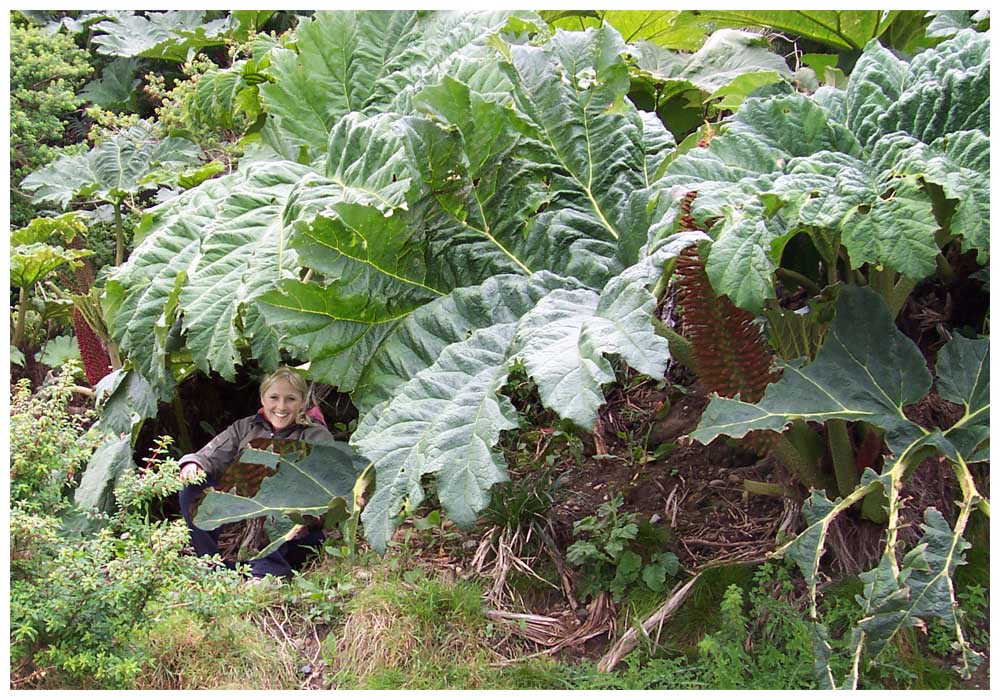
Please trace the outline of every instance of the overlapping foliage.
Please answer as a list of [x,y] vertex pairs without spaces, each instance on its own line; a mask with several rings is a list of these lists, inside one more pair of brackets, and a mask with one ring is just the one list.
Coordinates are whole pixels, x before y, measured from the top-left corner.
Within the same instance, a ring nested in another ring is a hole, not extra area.
[[[841,290],[833,325],[814,361],[806,367],[786,366],[781,380],[769,387],[757,405],[714,396],[692,437],[707,443],[719,435],[742,436],[751,430],[781,431],[793,421],[862,420],[882,430],[890,455],[881,473],[866,469],[856,490],[832,503],[821,490],[813,492],[804,509],[808,527],[781,551],[799,565],[810,588],[815,633],[814,648],[820,681],[827,688],[836,684],[829,666],[828,632],[819,619],[816,606],[819,566],[831,521],[870,493],[884,490],[888,505],[888,536],[879,566],[861,576],[865,583],[864,614],[852,634],[854,666],[844,685],[856,688],[863,650],[875,659],[897,631],[939,617],[952,632],[959,655],[959,670],[966,678],[981,660],[967,643],[958,614],[952,575],[964,561],[963,551],[971,545],[962,536],[971,513],[977,507],[989,514],[989,504],[978,490],[967,464],[982,459],[980,449],[989,439],[989,340],[954,337],[939,353],[936,367],[940,397],[963,407],[963,414],[950,428],[929,430],[911,421],[903,411],[927,395],[933,379],[917,346],[894,327],[891,313],[874,291],[850,286]],[[924,538],[899,561],[896,546],[901,503],[900,493],[904,480],[921,461],[937,451],[950,462],[963,494],[953,526],[933,507],[925,511]]]
[[[813,95],[789,94],[749,99],[708,148],[691,151],[672,162],[661,184],[671,189],[678,200],[692,190],[698,193],[691,212],[714,239],[705,264],[715,292],[727,295],[741,308],[760,311],[766,299],[774,297],[774,275],[786,243],[799,231],[807,234],[821,253],[827,270],[836,270],[838,252],[842,246],[853,269],[868,264],[887,267],[916,281],[932,274],[943,242],[960,236],[964,250],[975,249],[981,262],[988,258],[989,107],[989,36],[966,29],[936,48],[919,54],[910,64],[902,61],[876,43],[869,44],[851,75],[846,91],[823,87]],[[955,202],[954,213],[939,205],[946,199]]]
[[[263,44],[254,60],[263,77],[254,92],[266,117],[257,156],[244,159],[238,172],[206,183],[146,214],[143,243],[108,284],[114,338],[163,397],[192,366],[230,378],[245,355],[274,366],[283,350],[309,361],[312,377],[351,393],[366,416],[353,440],[377,466],[377,492],[365,515],[370,537],[383,545],[404,505],[411,508],[423,498],[422,476],[440,471],[442,502],[456,521],[469,524],[505,471],[491,449],[502,430],[512,427],[511,408],[496,394],[512,361],[523,362],[547,406],[584,428],[591,427],[611,372],[604,355],[617,355],[640,371],[659,375],[668,350],[649,325],[650,285],[660,274],[646,262],[617,278],[672,228],[671,196],[697,189],[693,215],[713,226],[707,271],[716,291],[753,310],[774,294],[772,275],[787,239],[805,229],[832,256],[841,242],[854,265],[881,264],[918,278],[932,271],[936,254],[930,184],[959,202],[945,226],[985,256],[983,230],[970,213],[983,214],[986,127],[979,107],[959,121],[936,123],[914,108],[930,92],[958,104],[983,99],[986,37],[966,31],[906,64],[872,43],[859,62],[847,89],[749,99],[709,148],[686,152],[657,177],[675,144],[661,122],[631,106],[625,43],[609,26],[527,42],[546,33],[530,13],[321,13],[300,25],[295,45]],[[887,95],[876,81],[880,75],[897,75],[895,92]],[[871,121],[873,105],[896,103]],[[401,36],[399,43],[372,42],[375,36]]]
[[[107,285],[113,336],[138,370],[165,396],[190,365],[176,352],[180,338],[194,365],[230,377],[246,352],[265,366],[276,364],[284,348],[311,362],[311,376],[348,392],[368,414],[355,441],[376,464],[377,492],[366,513],[369,535],[382,544],[397,522],[405,491],[410,508],[421,500],[420,475],[437,470],[432,455],[450,470],[441,478],[443,504],[455,520],[469,524],[486,503],[489,486],[507,477],[491,448],[505,424],[474,418],[487,404],[509,417],[496,395],[511,362],[522,361],[542,388],[545,403],[583,427],[591,427],[613,373],[605,355],[616,354],[641,371],[661,375],[668,353],[665,341],[654,335],[649,318],[654,300],[646,289],[661,275],[654,263],[639,260],[650,227],[649,186],[674,140],[656,119],[645,118],[625,98],[630,82],[621,37],[609,27],[577,34],[560,32],[538,47],[523,40],[544,27],[528,14],[322,14],[301,26],[294,50],[274,45],[267,54],[269,80],[258,91],[268,117],[260,142],[305,164],[279,160],[270,150],[242,162],[239,171],[191,190],[148,213],[140,233],[144,241]],[[459,443],[428,447],[410,433],[387,462],[375,444],[388,445],[381,433],[422,410],[404,398],[422,399],[418,374],[446,362],[464,363],[470,352],[490,375],[463,404],[448,394],[434,418],[451,418]],[[371,79],[343,86],[329,37],[340,37],[354,67],[371,65]],[[415,41],[370,57],[368,35],[385,35],[387,21]],[[329,88],[321,112],[288,97],[301,80]],[[560,365],[544,364],[543,358],[559,347],[566,350]],[[462,451],[485,431],[480,450]],[[458,452],[466,456],[460,469],[447,459]],[[661,264],[675,249],[667,247],[655,259]],[[295,275],[305,265],[310,280]]]
[[[221,163],[198,168],[199,149],[141,123],[84,155],[61,160],[24,181],[39,202],[64,207],[92,198],[113,202],[120,220],[123,201],[139,202],[160,183],[188,190],[145,212],[128,262],[109,273],[102,302],[111,335],[127,364],[98,387],[102,426],[111,436],[94,455],[75,496],[78,506],[111,504],[113,484],[130,464],[137,427],[196,370],[233,380],[244,362],[268,369],[285,360],[308,361],[311,377],[349,393],[363,415],[351,443],[357,452],[336,488],[306,496],[293,459],[249,505],[232,494],[213,494],[227,522],[254,513],[310,513],[346,496],[348,479],[371,462],[377,487],[363,514],[370,544],[384,550],[400,520],[423,500],[429,477],[450,519],[470,526],[508,473],[496,446],[502,432],[518,426],[513,403],[501,392],[515,368],[536,383],[542,404],[581,429],[592,429],[617,362],[661,378],[671,349],[652,327],[653,287],[681,250],[698,243],[714,291],[757,313],[775,296],[775,277],[789,240],[804,233],[819,254],[826,284],[842,269],[866,274],[873,287],[896,272],[910,285],[934,272],[948,247],[977,252],[980,265],[989,259],[989,35],[976,32],[989,17],[956,12],[700,11],[633,14],[620,33],[599,21],[585,32],[551,31],[535,13],[317,12],[284,37],[259,36],[231,67],[212,68],[191,86],[185,114],[244,134],[238,168],[214,180]],[[887,313],[871,293],[846,288],[840,295],[836,323],[812,364],[791,363],[759,404],[714,398],[695,437],[783,429],[790,421],[863,420],[883,432],[892,455],[881,475],[868,470],[855,490],[837,503],[816,492],[807,504],[808,529],[783,551],[801,566],[811,587],[821,682],[832,686],[825,632],[815,612],[818,563],[831,520],[853,504],[878,490],[889,494],[889,539],[882,563],[864,576],[866,616],[854,630],[855,685],[863,650],[876,656],[898,629],[936,615],[954,629],[964,673],[977,663],[963,636],[950,577],[961,560],[964,524],[974,506],[988,511],[966,467],[988,435],[988,399],[988,342],[955,337],[940,353],[936,369],[940,396],[965,407],[965,416],[947,430],[926,430],[906,418],[902,408],[925,396],[931,377],[918,353],[891,325],[899,298]],[[61,20],[53,31],[93,28],[100,52],[120,57],[88,91],[89,99],[117,105],[132,84],[133,59],[182,61],[204,48],[246,39],[271,13],[235,11],[227,18],[193,11],[160,13],[89,13]],[[928,510],[923,541],[898,563],[894,549],[900,484],[918,460],[935,449],[952,462],[964,497],[955,524]],[[827,85],[810,95],[794,92],[792,69],[756,35],[720,29],[702,46],[707,26],[775,28],[840,48],[864,49],[844,90]],[[678,146],[663,118],[673,99],[690,100],[698,119],[736,113]],[[707,230],[676,235],[678,207],[694,193],[692,227]],[[633,105],[637,85],[656,94],[646,113]],[[875,39],[920,51],[907,62]],[[290,487],[294,502],[270,499],[278,488]],[[682,55],[661,47],[699,49]]]

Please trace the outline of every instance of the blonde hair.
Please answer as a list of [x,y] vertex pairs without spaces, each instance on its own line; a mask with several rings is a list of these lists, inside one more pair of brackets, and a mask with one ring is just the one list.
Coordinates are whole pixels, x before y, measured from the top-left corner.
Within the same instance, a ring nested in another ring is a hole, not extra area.
[[303,425],[312,425],[313,421],[305,412],[309,402],[309,391],[308,386],[304,378],[292,368],[282,365],[272,372],[268,374],[261,380],[259,393],[262,400],[266,391],[279,380],[284,380],[296,391],[302,395],[304,402],[303,408],[295,415],[295,423]]

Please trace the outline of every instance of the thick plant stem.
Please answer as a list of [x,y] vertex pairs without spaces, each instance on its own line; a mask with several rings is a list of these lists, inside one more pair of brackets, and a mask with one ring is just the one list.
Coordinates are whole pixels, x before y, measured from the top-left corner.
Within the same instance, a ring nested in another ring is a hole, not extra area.
[[854,449],[850,438],[846,421],[837,419],[826,421],[827,437],[839,495],[844,496],[851,493],[857,485],[859,477],[854,458]]
[[125,255],[124,254],[125,249],[124,242],[124,235],[122,219],[122,202],[114,202],[114,216],[116,239],[116,266],[120,266],[123,264]]
[[868,278],[871,288],[877,292],[886,303],[894,317],[899,313],[916,284],[916,280],[900,275],[887,267],[877,271],[873,268],[869,272]]
[[822,473],[817,462],[801,451],[789,438],[787,434],[780,434],[771,447],[771,451],[782,463],[796,474],[802,484],[808,487],[819,489],[828,488],[827,480]]
[[671,357],[676,361],[689,369],[694,370],[694,364],[690,342],[659,319],[654,316],[652,320],[656,334],[668,340]]
[[936,258],[938,274],[945,283],[953,283],[956,279],[956,274],[953,267],[943,253],[939,253]]
[[174,413],[178,424],[179,435],[178,437],[179,447],[183,453],[188,453],[192,452],[192,443],[185,416],[182,402],[179,393],[175,393],[173,400]]
[[348,556],[352,559],[356,552],[357,536],[360,515],[364,505],[366,491],[373,480],[373,467],[370,463],[358,478],[352,491],[352,512],[348,519],[342,524],[342,534],[348,550]]
[[817,295],[821,293],[821,289],[817,284],[807,277],[796,271],[784,268],[778,268],[775,272],[776,276],[785,281],[793,283],[805,289],[812,295]]
[[26,316],[28,297],[28,291],[26,286],[22,286],[20,290],[18,306],[18,312],[15,327],[14,335],[10,344],[18,348],[23,339],[24,333]]

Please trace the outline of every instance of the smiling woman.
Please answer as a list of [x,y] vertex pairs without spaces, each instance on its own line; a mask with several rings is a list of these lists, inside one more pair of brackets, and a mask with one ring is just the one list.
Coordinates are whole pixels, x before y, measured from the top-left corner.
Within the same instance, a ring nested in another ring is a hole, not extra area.
[[[194,526],[192,518],[193,506],[207,488],[217,485],[222,474],[237,461],[240,454],[254,439],[299,440],[311,443],[333,442],[333,437],[325,426],[322,415],[318,410],[306,411],[308,392],[306,382],[294,369],[282,366],[262,380],[260,387],[261,407],[255,415],[238,420],[198,451],[181,457],[181,477],[188,481],[200,480],[198,476],[205,473],[206,477],[202,483],[190,483],[180,494],[181,510],[191,532],[192,545],[199,556],[219,554],[218,530],[207,531]],[[302,538],[284,545],[272,554],[249,562],[253,576],[260,577],[265,575],[288,576],[291,572],[291,548],[303,544],[316,544],[324,538],[321,530],[303,532]]]

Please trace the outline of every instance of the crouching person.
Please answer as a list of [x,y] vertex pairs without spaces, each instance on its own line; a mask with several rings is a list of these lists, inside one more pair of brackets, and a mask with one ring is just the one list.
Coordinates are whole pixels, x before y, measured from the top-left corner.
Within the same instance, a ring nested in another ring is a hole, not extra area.
[[[316,409],[306,412],[307,386],[303,378],[292,369],[282,366],[264,378],[260,385],[261,408],[256,414],[236,421],[199,451],[182,457],[180,476],[189,482],[203,472],[207,476],[201,484],[188,484],[179,494],[181,511],[191,533],[192,546],[198,556],[219,554],[218,540],[219,530],[207,531],[194,526],[191,510],[205,489],[217,485],[222,474],[254,439],[300,440],[313,443],[333,442],[334,438],[322,421],[322,414]],[[272,555],[248,561],[253,577],[260,578],[269,574],[279,577],[289,577],[293,566],[299,565],[307,552],[306,546],[320,544],[325,537],[319,527],[309,529],[294,540],[284,543]]]

